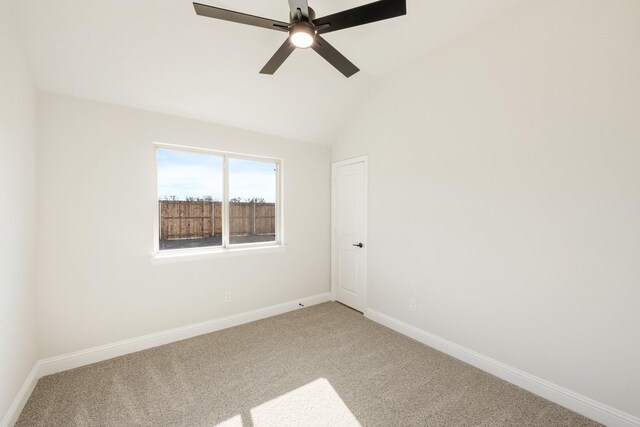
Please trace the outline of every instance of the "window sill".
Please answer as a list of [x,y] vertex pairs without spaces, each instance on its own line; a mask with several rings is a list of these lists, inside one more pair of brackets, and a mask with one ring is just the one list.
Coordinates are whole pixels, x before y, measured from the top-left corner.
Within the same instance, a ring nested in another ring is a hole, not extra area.
[[169,251],[165,251],[156,254],[151,257],[151,264],[161,264],[201,260],[205,259],[222,258],[233,256],[265,254],[270,253],[284,252],[288,245],[270,245],[268,246],[229,248],[214,248],[193,250],[187,249]]

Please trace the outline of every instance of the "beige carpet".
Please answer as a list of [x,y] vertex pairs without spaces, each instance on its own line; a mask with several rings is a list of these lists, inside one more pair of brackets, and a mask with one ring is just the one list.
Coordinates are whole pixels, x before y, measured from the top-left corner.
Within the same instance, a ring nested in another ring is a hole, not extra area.
[[598,424],[366,319],[360,314],[337,303],[326,303],[320,305],[42,378],[24,409],[16,426],[212,426],[220,424],[227,427],[244,426],[477,426],[593,426]]

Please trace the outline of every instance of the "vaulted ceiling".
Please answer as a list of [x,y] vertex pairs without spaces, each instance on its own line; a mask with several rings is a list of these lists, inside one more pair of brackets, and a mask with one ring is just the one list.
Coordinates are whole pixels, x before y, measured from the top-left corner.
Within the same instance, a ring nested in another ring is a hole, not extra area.
[[[497,16],[522,4],[527,0],[407,0],[407,16],[328,34],[324,37],[362,70],[348,80],[311,50],[296,50],[273,77],[257,73],[285,39],[285,33],[196,16],[189,0],[13,0],[13,5],[25,42],[38,89],[143,109],[189,117],[309,142],[329,143],[377,80],[440,47]],[[288,19],[288,0],[198,0],[202,3],[284,21]],[[310,0],[319,17],[371,2],[366,0]]]

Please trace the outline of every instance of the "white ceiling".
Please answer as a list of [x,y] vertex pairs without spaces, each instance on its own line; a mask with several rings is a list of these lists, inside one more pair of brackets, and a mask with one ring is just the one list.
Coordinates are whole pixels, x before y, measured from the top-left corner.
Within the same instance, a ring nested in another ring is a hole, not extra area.
[[[481,24],[528,0],[408,0],[407,16],[328,34],[324,37],[362,70],[348,80],[310,49],[295,51],[274,76],[259,75],[259,71],[284,40],[284,33],[196,16],[189,0],[12,0],[25,40],[37,85],[40,89],[132,107],[189,117],[309,142],[329,143],[349,117],[351,112],[379,78],[423,56]],[[206,4],[285,21],[288,17],[288,0],[199,0]],[[366,0],[310,0],[319,17],[370,2]]]

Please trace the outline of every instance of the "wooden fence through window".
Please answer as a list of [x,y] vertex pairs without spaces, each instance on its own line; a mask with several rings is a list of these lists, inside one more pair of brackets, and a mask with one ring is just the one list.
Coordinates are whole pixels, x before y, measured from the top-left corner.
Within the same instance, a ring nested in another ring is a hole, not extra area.
[[[170,240],[218,236],[222,234],[222,204],[218,201],[159,201],[160,229],[160,240]],[[229,236],[264,235],[275,234],[275,203],[246,202],[229,202]]]

